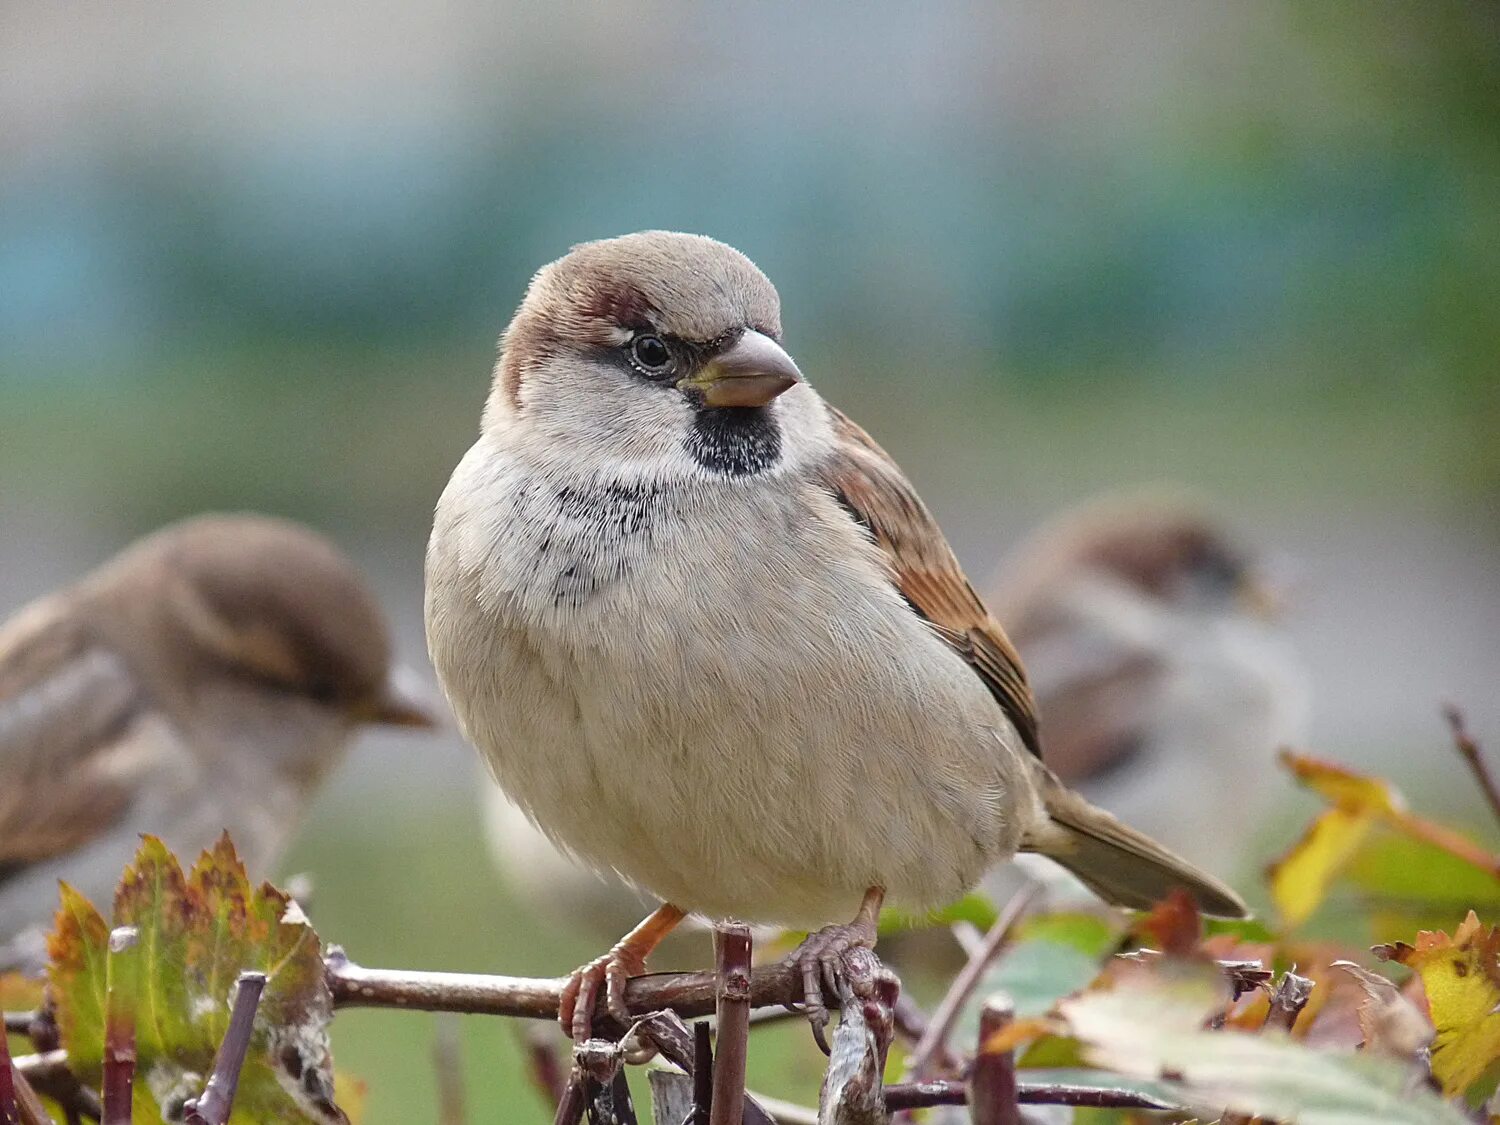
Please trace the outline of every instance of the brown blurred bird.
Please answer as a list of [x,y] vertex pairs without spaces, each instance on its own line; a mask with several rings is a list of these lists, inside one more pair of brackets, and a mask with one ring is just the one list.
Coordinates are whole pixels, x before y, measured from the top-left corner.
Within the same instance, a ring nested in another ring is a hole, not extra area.
[[597,868],[612,869],[666,901],[649,919],[570,979],[560,1017],[575,1037],[588,1036],[597,995],[624,1019],[624,981],[686,913],[813,926],[854,915],[813,935],[796,954],[810,1015],[822,1020],[820,980],[850,947],[871,944],[884,897],[918,909],[956,899],[997,862],[1025,849],[1056,858],[1108,900],[1139,907],[1182,885],[1210,912],[1239,915],[1245,906],[1231,890],[1066,789],[1040,761],[1035,705],[1016,652],[968,583],[936,523],[898,467],[858,426],[815,394],[781,344],[779,298],[769,280],[739,251],[700,236],[654,232],[583,245],[538,273],[507,332],[479,436],[439,499],[428,557],[427,621],[430,652],[459,721],[508,792],[551,837]]
[[57,880],[64,879],[105,909],[142,832],[158,834],[188,862],[227,828],[251,871],[266,872],[298,829],[307,802],[362,724],[432,725],[432,718],[419,698],[393,674],[389,636],[382,613],[358,571],[323,538],[293,523],[253,516],[206,516],[177,524],[147,537],[76,584],[25,607],[0,629],[0,943],[49,925],[57,904]]
[[1025,658],[1045,728],[1045,760],[1063,781],[1170,847],[1190,849],[1195,859],[1220,876],[1230,874],[1258,818],[1278,747],[1301,740],[1309,700],[1303,668],[1278,619],[1281,597],[1262,564],[1188,497],[1159,491],[1097,499],[1050,521],[1026,540],[1014,558],[1002,564],[989,584],[991,605]]

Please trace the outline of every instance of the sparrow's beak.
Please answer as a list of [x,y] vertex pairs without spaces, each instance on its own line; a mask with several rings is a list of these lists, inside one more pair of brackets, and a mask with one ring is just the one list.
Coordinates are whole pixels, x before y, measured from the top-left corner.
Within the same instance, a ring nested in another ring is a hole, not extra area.
[[392,669],[383,693],[366,716],[366,721],[372,724],[432,729],[441,725],[442,704],[420,675],[410,668],[398,665]]
[[698,372],[677,384],[681,390],[698,393],[708,407],[763,407],[803,379],[793,360],[779,344],[760,332],[746,329],[735,343],[709,360]]

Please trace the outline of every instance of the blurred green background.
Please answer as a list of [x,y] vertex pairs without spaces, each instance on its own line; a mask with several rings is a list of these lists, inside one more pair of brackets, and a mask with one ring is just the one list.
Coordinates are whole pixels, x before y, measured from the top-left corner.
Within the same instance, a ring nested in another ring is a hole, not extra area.
[[[254,507],[323,526],[368,568],[392,608],[405,657],[421,663],[420,563],[432,502],[475,431],[497,336],[533,270],[578,240],[656,226],[707,232],[746,250],[780,286],[789,345],[820,390],[858,416],[907,468],[976,575],[1056,506],[1117,486],[1171,480],[1202,489],[1252,542],[1287,559],[1297,580],[1292,628],[1313,676],[1315,748],[1395,774],[1415,793],[1437,797],[1459,781],[1435,714],[1440,697],[1465,702],[1476,731],[1500,745],[1500,509],[1500,6],[1484,2],[1294,3],[1277,0],[889,4],[457,4],[65,5],[9,0],[0,50],[0,609],[6,613],[165,520],[204,509]],[[557,975],[595,950],[514,902],[487,867],[476,809],[481,776],[458,739],[369,738],[327,792],[289,868],[315,872],[318,928],[365,963]],[[338,1019],[338,1061],[371,1083],[370,1123],[424,1120],[433,1112],[426,1017],[356,1012]],[[522,1087],[510,1026],[466,1022],[473,1122],[541,1122],[550,1116]],[[818,1061],[797,1037],[758,1054],[759,1082],[807,1093]]]

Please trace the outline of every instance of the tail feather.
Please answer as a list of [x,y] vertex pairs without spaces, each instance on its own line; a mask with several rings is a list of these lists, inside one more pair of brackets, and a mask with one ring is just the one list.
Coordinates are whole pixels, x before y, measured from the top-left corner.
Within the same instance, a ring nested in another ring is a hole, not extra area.
[[1048,772],[1044,777],[1041,788],[1048,819],[1024,838],[1021,850],[1040,853],[1063,866],[1095,893],[1108,902],[1133,909],[1147,909],[1178,887],[1187,891],[1206,915],[1238,919],[1249,915],[1245,902],[1229,887],[1065,787]]

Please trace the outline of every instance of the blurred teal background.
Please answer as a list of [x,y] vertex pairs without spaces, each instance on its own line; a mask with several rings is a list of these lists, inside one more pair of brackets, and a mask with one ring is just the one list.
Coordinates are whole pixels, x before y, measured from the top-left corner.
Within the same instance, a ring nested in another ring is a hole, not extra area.
[[[1203,490],[1250,541],[1286,558],[1297,582],[1292,625],[1313,676],[1315,749],[1396,773],[1414,793],[1440,792],[1459,779],[1435,713],[1441,697],[1466,703],[1475,730],[1500,746],[1500,444],[1500,6],[1485,2],[1295,3],[1276,0],[889,4],[454,4],[62,5],[9,0],[0,23],[0,606],[6,613],[167,519],[209,508],[257,508],[323,526],[368,568],[392,608],[406,657],[421,662],[420,563],[432,502],[475,431],[497,336],[533,270],[577,241],[651,226],[702,231],[741,247],[779,284],[789,345],[820,390],[859,417],[908,469],[976,576],[1056,506],[1117,486],[1172,480]],[[315,872],[318,927],[366,963],[558,974],[593,950],[514,904],[487,868],[477,824],[478,769],[458,739],[369,738],[329,791],[291,866]],[[433,1113],[424,1016],[352,1013],[336,1026],[339,1062],[370,1081],[370,1123],[426,1119]],[[548,1120],[520,1083],[510,1027],[467,1022],[473,1121]],[[805,1097],[818,1069],[799,1038],[795,1073],[768,1055],[758,1064]]]

